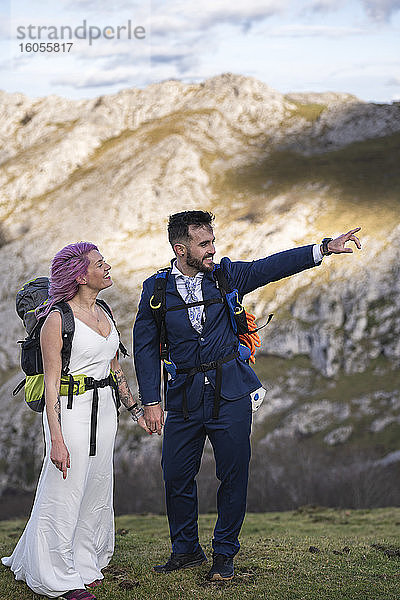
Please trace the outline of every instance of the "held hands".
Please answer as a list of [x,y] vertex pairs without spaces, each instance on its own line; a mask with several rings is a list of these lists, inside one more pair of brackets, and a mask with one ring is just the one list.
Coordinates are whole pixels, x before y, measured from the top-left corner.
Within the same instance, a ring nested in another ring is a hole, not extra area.
[[50,460],[52,461],[56,468],[60,470],[63,475],[63,479],[65,480],[67,476],[67,469],[70,468],[70,456],[67,448],[63,440],[56,441],[52,441],[50,456]]
[[152,432],[147,425],[145,419],[146,418],[142,415],[138,420],[137,422],[140,427],[142,427],[150,436],[152,433]]
[[158,405],[144,406],[144,419],[150,433],[156,433],[159,435],[161,435],[163,424],[164,426],[164,412],[160,404],[156,404]]
[[333,253],[337,254],[342,253],[353,253],[353,249],[345,246],[346,242],[353,241],[358,249],[361,249],[361,244],[358,238],[355,234],[357,232],[362,228],[358,227],[347,232],[332,240],[328,244],[328,250]]

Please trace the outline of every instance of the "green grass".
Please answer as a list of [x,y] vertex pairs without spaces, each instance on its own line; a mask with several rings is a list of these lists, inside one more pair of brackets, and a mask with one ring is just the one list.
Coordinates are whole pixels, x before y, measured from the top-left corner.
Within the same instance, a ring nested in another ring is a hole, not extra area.
[[[260,379],[272,383],[283,385],[291,373],[295,373],[300,382],[306,386],[303,394],[301,389],[298,390],[298,396],[301,401],[327,399],[331,401],[350,401],[355,398],[375,392],[383,391],[392,392],[400,389],[400,372],[390,360],[382,356],[370,360],[365,371],[347,374],[341,371],[333,378],[326,378],[313,366],[309,357],[305,355],[298,355],[291,358],[284,358],[272,355],[261,355],[257,356],[254,369]],[[333,381],[335,386],[327,385]]]
[[[309,356],[301,355],[288,359],[275,356],[258,355],[256,361],[255,370],[261,381],[268,385],[279,385],[282,389],[282,394],[296,398],[297,405],[324,400],[348,405],[350,409],[349,417],[334,426],[353,426],[353,432],[346,446],[356,451],[375,449],[380,456],[399,449],[400,427],[399,423],[393,423],[374,433],[370,432],[370,425],[378,416],[389,415],[398,415],[398,410],[391,410],[387,399],[369,400],[376,413],[361,415],[358,406],[358,401],[363,398],[370,398],[376,392],[385,392],[390,395],[400,389],[400,372],[390,360],[382,356],[370,361],[364,372],[347,374],[341,371],[333,378],[326,378],[313,367]],[[263,423],[259,423],[253,432],[253,441],[261,439],[280,425],[288,414],[293,411],[293,405],[287,409],[269,416]],[[308,445],[318,444],[326,448],[323,438],[335,424],[331,424],[328,428],[314,434],[301,443]],[[287,382],[294,373],[296,380],[297,388],[295,393],[287,387]]]
[[292,104],[296,105],[296,109],[292,112],[291,117],[301,117],[310,122],[316,121],[321,115],[323,111],[327,109],[327,105],[318,103],[309,103],[307,104],[291,100]]
[[369,203],[372,198],[378,206],[384,200],[396,199],[400,184],[400,177],[397,165],[400,147],[400,133],[389,136],[376,138],[350,144],[338,150],[307,156],[291,151],[275,151],[263,160],[225,173],[226,184],[237,191],[263,193],[265,181],[270,180],[271,184],[268,190],[270,194],[284,193],[294,186],[315,183],[322,183],[339,189],[357,204]]
[[386,234],[389,225],[398,221],[400,182],[398,159],[400,148],[400,133],[392,135],[353,143],[340,149],[307,156],[290,150],[272,151],[267,155],[234,169],[229,169],[213,174],[212,183],[214,194],[222,200],[238,201],[242,208],[230,211],[234,218],[248,218],[253,221],[262,221],[268,212],[270,201],[279,196],[285,199],[280,206],[274,208],[274,214],[284,215],[304,199],[307,203],[314,202],[319,206],[323,197],[323,209],[315,220],[314,227],[318,232],[331,231],[333,223],[336,232],[350,223],[361,224],[364,232],[382,239],[381,233]]
[[[106,572],[104,585],[96,592],[98,600],[134,600],[144,599],[183,600],[220,598],[236,600],[240,598],[279,600],[392,600],[399,598],[400,578],[399,536],[400,532],[400,508],[393,508],[357,511],[326,509],[319,507],[305,507],[294,512],[280,513],[248,514],[241,535],[242,548],[235,561],[236,578],[231,582],[223,584],[206,582],[207,565],[166,575],[156,575],[151,570],[152,565],[165,560],[170,551],[166,517],[150,515],[125,516],[117,518],[116,550],[112,561],[113,569]],[[15,582],[11,572],[3,566],[0,570],[0,599],[35,600],[39,598],[20,582]],[[2,555],[11,551],[22,529],[23,521],[0,522],[0,539]],[[210,543],[215,515],[200,515],[200,539],[207,554],[211,556]],[[310,553],[310,545],[318,548],[319,552]]]

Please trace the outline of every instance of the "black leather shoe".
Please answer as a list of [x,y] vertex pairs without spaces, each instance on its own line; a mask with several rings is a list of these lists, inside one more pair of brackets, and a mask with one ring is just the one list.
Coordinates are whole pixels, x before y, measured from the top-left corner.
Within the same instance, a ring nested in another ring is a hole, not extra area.
[[169,559],[165,564],[161,565],[155,565],[152,570],[157,573],[166,573],[181,569],[189,568],[201,565],[202,563],[208,561],[203,551],[201,549],[194,553],[182,554],[172,553]]
[[215,553],[213,555],[213,564],[207,576],[207,579],[213,581],[227,581],[233,579],[234,575],[233,557],[228,557],[224,555]]

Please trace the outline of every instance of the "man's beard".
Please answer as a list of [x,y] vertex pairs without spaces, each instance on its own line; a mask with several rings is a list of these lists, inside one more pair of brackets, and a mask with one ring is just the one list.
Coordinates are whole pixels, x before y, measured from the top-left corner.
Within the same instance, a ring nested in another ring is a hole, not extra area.
[[207,267],[203,262],[204,257],[205,258],[211,258],[212,260],[212,255],[208,255],[204,256],[202,260],[200,260],[196,258],[194,258],[190,252],[189,248],[187,248],[187,257],[186,261],[187,265],[191,267],[196,269],[201,272],[211,272],[214,267],[213,263],[211,267]]

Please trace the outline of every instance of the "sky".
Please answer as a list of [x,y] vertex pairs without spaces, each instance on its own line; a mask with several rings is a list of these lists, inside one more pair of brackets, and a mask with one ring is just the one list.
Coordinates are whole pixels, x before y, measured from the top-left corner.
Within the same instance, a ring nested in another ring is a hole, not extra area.
[[53,94],[74,99],[95,97],[134,87],[142,88],[150,84],[172,79],[196,83],[225,72],[255,77],[281,93],[310,91],[319,92],[329,91],[350,93],[365,101],[386,102],[400,101],[400,0],[245,0],[205,0],[194,2],[178,0],[0,0],[0,88],[8,92],[21,92],[34,98]]

